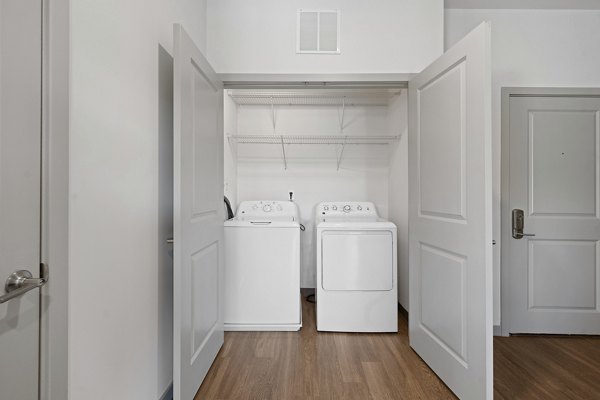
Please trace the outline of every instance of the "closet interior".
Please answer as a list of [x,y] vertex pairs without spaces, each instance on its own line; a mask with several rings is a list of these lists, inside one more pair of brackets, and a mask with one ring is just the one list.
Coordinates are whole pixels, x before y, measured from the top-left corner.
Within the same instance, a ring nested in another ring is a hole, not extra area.
[[312,289],[315,285],[315,272],[314,215],[317,204],[327,201],[370,201],[375,203],[379,215],[395,223],[398,228],[398,260],[399,302],[408,309],[408,234],[407,129],[407,88],[395,87],[366,89],[225,89],[224,95],[224,192],[235,211],[240,202],[254,200],[293,200],[298,206],[301,222],[306,228],[301,237],[301,287]]

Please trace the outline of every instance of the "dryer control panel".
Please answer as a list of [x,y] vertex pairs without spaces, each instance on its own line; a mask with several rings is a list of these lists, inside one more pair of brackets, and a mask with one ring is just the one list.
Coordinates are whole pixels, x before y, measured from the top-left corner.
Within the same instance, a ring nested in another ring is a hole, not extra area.
[[316,211],[318,216],[337,217],[337,216],[342,217],[378,217],[375,205],[371,202],[350,202],[324,202],[319,204]]
[[278,201],[262,200],[260,201],[244,201],[240,203],[237,212],[236,217],[241,219],[262,218],[277,218],[277,219],[289,217],[293,221],[298,219],[298,210],[297,206],[294,202],[286,201]]

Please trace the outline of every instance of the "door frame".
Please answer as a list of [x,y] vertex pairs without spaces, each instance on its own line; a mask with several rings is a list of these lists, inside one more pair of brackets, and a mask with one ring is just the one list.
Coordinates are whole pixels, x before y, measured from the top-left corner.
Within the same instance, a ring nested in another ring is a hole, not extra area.
[[68,398],[68,310],[69,272],[68,267],[69,163],[69,0],[40,0],[43,8],[42,29],[42,184],[41,243],[41,260],[49,266],[50,276],[48,283],[41,288],[40,297],[39,395],[40,400],[59,400]]
[[525,87],[501,87],[501,94],[501,240],[500,244],[501,248],[501,287],[500,291],[501,301],[501,315],[500,328],[502,336],[510,336],[509,311],[509,274],[508,261],[510,257],[510,250],[512,224],[510,216],[510,114],[510,98],[515,97],[534,97],[538,96],[557,97],[600,97],[600,88],[582,87]]

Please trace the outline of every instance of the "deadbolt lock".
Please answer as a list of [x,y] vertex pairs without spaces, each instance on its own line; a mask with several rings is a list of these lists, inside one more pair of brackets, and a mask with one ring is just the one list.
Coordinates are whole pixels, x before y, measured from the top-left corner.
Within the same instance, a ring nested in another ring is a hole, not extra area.
[[519,209],[512,209],[512,237],[515,239],[521,239],[526,236],[531,237],[536,235],[534,234],[524,233],[524,214],[523,210]]

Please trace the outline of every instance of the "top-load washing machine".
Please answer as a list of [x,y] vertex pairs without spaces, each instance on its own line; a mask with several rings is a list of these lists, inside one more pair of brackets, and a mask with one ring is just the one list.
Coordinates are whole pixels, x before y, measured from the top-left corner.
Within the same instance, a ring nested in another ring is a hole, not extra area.
[[379,217],[373,202],[325,202],[318,205],[316,211],[317,275],[316,301],[317,331],[370,332],[398,332],[397,285],[397,230],[394,224]]
[[244,201],[239,206],[235,217],[225,222],[225,288],[224,327],[226,331],[295,331],[301,329],[300,258],[300,227],[297,205],[289,201]]

